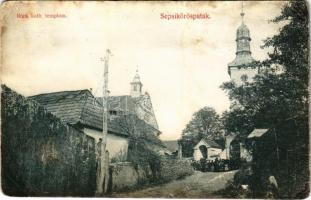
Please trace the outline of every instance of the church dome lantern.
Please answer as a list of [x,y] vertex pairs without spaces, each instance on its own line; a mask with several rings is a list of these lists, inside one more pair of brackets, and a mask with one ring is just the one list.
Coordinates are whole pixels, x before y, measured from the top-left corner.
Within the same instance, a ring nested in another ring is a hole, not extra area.
[[134,97],[140,97],[142,94],[142,88],[143,84],[141,82],[140,77],[138,73],[138,70],[136,70],[136,73],[134,77],[132,82],[130,83],[131,85],[131,96]]

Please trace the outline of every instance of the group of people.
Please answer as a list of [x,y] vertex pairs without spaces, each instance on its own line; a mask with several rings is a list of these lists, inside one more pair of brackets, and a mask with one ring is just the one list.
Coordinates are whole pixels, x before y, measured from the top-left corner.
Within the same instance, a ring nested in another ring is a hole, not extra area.
[[210,171],[208,172],[220,172],[225,171],[234,170],[239,168],[239,162],[238,160],[234,160],[222,159],[217,158],[214,160],[208,160],[204,158],[203,158],[199,161],[193,161],[192,164],[193,168],[196,170],[204,172]]

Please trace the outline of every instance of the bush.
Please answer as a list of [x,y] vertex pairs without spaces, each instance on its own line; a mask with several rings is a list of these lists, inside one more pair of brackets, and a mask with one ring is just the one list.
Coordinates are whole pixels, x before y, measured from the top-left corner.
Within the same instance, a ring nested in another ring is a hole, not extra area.
[[173,180],[179,179],[189,175],[192,175],[194,172],[194,170],[192,166],[191,167],[191,162],[187,160],[176,159],[164,158],[162,156],[161,161],[161,168],[160,172],[161,182],[167,182]]

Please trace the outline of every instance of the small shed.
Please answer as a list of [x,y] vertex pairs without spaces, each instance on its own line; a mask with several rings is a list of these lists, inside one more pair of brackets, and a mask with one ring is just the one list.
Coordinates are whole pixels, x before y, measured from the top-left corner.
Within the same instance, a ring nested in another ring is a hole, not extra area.
[[194,160],[198,161],[202,158],[204,158],[208,160],[214,160],[217,158],[219,159],[222,151],[222,147],[216,142],[213,140],[204,138],[200,140],[200,141],[194,148],[194,152],[193,154]]

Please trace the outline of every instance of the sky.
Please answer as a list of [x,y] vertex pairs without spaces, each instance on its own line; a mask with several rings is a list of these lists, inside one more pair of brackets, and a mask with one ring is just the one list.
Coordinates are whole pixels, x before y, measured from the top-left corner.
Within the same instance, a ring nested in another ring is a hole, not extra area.
[[[241,23],[240,11],[242,2],[228,1],[200,2],[100,2],[96,1],[86,2],[79,1],[75,2],[4,2],[1,9],[2,34],[1,41],[1,82],[23,95],[27,96],[42,93],[92,88],[93,93],[99,97],[102,92],[104,62],[99,58],[104,57],[106,49],[110,49],[113,54],[110,58],[109,69],[109,89],[112,95],[126,95],[130,93],[130,83],[134,76],[137,67],[143,84],[143,91],[147,91],[150,95],[159,127],[162,132],[161,139],[166,140],[173,140],[179,138],[183,129],[190,120],[194,112],[205,106],[213,107],[220,114],[229,108],[230,103],[226,94],[219,87],[222,83],[230,80],[227,70],[227,64],[235,58],[236,46],[235,42],[236,30]],[[253,57],[257,60],[263,60],[267,55],[268,50],[260,48],[266,38],[277,34],[280,26],[267,21],[279,15],[284,2],[272,1],[248,2],[244,2],[245,24],[249,27],[252,40],[251,49]],[[197,14],[208,14],[209,19],[161,19],[161,13],[166,14],[184,13]],[[56,18],[45,17],[58,14],[66,17]],[[41,15],[41,18],[31,18],[31,14],[35,16]],[[29,18],[20,18],[26,14]]]

